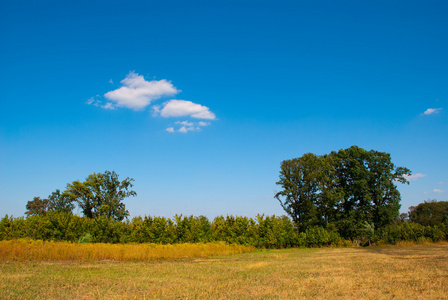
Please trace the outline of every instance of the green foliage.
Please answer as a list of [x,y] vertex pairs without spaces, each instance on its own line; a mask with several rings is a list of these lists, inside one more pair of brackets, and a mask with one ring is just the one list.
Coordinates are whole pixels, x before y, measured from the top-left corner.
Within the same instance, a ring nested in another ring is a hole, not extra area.
[[40,216],[45,215],[48,209],[48,205],[49,201],[48,199],[42,199],[39,197],[34,197],[32,201],[28,201],[26,205],[27,212],[26,210],[25,214],[28,216]]
[[123,201],[126,197],[137,195],[135,191],[131,190],[133,178],[127,178],[122,181],[118,181],[118,175],[113,171],[105,171],[105,173],[94,173],[89,175],[84,182],[77,181],[67,184],[67,190],[63,193],[73,201],[76,201],[81,208],[85,216],[89,218],[96,218],[100,216],[104,216],[115,220],[120,221],[129,216],[129,212],[125,208]]
[[93,236],[89,233],[87,233],[81,237],[78,241],[78,243],[92,243],[93,241]]
[[[211,222],[204,216],[197,217],[177,215],[173,220],[163,217],[154,217],[150,216],[136,217],[129,221],[118,222],[103,215],[95,219],[77,216],[70,213],[48,212],[46,215],[14,218],[7,215],[0,220],[0,240],[27,238],[43,240],[78,242],[127,243],[155,243],[160,244],[217,242],[222,241],[232,244],[255,246],[261,248],[316,247],[321,247],[333,245],[347,245],[351,243],[340,237],[337,226],[330,224],[326,227],[320,226],[312,226],[301,232],[295,227],[295,223],[287,216],[271,216],[257,215],[255,219],[238,216],[218,216]],[[384,243],[393,244],[402,241],[439,241],[448,239],[448,221],[435,226],[424,226],[418,223],[408,222],[399,223],[375,229],[372,223],[361,224],[360,237],[369,238],[373,243],[380,244]]]
[[62,212],[71,213],[74,208],[74,205],[72,200],[67,193],[63,193],[58,189],[56,189],[56,191],[52,193],[52,194],[48,196],[48,209],[49,211]]
[[24,213],[28,216],[40,216],[45,215],[49,212],[64,212],[69,213],[73,211],[74,205],[71,198],[65,193],[61,193],[59,189],[54,192],[48,196],[48,199],[42,199],[39,197],[34,197],[33,201],[28,201],[26,205],[27,211]]
[[364,222],[363,231],[363,238],[368,240],[367,241],[369,246],[371,245],[371,240],[374,235],[375,231],[375,227],[373,223],[369,223],[366,221]]
[[421,224],[410,222],[404,222],[391,225],[376,230],[374,237],[372,239],[373,242],[381,244],[383,243],[390,244],[396,244],[397,242],[404,241],[419,242],[427,240],[435,242],[447,239],[448,237],[446,227],[448,223],[444,223],[434,227],[421,225]]
[[395,185],[396,182],[406,183],[407,181],[404,175],[411,175],[407,168],[397,167],[391,162],[390,154],[372,150],[368,151],[355,146],[325,155],[320,156],[308,153],[299,158],[288,160],[282,162],[278,184],[283,188],[275,196],[286,212],[297,225],[300,231],[316,226],[326,227],[330,224],[334,224],[341,235],[346,238],[356,238],[361,234],[364,222],[373,223],[376,228],[384,227],[397,219],[400,206],[400,195]]
[[285,216],[280,217],[259,215],[254,219],[246,217],[234,216],[218,216],[211,223],[204,215],[199,217],[176,215],[172,220],[168,218],[147,216],[134,218],[130,221],[118,222],[103,215],[94,219],[81,217],[68,213],[49,212],[45,215],[22,218],[14,218],[6,216],[0,220],[0,239],[5,240],[17,238],[28,238],[44,240],[79,242],[126,243],[154,243],[163,244],[186,243],[202,243],[223,241],[228,243],[252,246],[263,248],[281,248],[311,246],[323,246],[341,243],[341,238],[336,232],[319,227],[318,229],[311,229],[306,233],[299,233],[291,219]]
[[424,203],[420,203],[417,207],[410,207],[409,218],[411,221],[427,226],[432,226],[439,225],[448,220],[448,201],[441,201],[437,202],[435,199],[431,201],[425,201]]

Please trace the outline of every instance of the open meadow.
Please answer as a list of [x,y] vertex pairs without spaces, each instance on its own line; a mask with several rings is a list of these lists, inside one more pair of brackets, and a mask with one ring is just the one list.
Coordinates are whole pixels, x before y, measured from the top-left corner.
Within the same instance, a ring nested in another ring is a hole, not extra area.
[[195,257],[176,259],[154,259],[143,261],[120,261],[104,259],[76,260],[0,260],[0,298],[9,299],[108,299],[112,298],[147,299],[284,299],[303,298],[326,299],[340,298],[349,299],[448,299],[448,243],[422,245],[377,247],[260,250],[253,252],[201,258]]

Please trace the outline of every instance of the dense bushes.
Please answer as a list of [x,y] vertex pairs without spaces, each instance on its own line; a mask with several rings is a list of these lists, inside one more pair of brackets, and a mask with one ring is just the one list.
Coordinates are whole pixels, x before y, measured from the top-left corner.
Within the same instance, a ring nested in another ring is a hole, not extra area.
[[7,216],[0,220],[0,240],[5,240],[19,238],[28,238],[46,240],[80,242],[87,241],[109,243],[156,243],[163,244],[186,243],[201,243],[223,241],[232,244],[236,244],[268,248],[282,248],[306,246],[317,247],[342,243],[340,236],[335,232],[329,232],[322,227],[311,228],[305,232],[299,233],[290,219],[284,215],[280,217],[259,215],[255,219],[231,215],[216,217],[211,223],[205,216],[200,217],[176,215],[172,220],[168,218],[147,216],[134,218],[130,221],[119,222],[103,217],[93,219],[65,213],[50,212],[43,216],[36,216],[15,218]]
[[[6,240],[20,238],[28,238],[44,240],[79,242],[125,243],[152,243],[165,244],[188,243],[202,243],[222,241],[232,244],[254,246],[262,248],[315,247],[334,245],[348,245],[352,242],[343,240],[334,228],[312,227],[303,232],[299,232],[290,218],[283,216],[269,216],[259,215],[254,219],[246,217],[228,215],[216,217],[211,223],[204,215],[200,217],[176,215],[173,220],[168,218],[147,216],[134,218],[130,221],[119,222],[102,216],[94,219],[78,216],[68,213],[49,212],[44,216],[36,216],[15,218],[7,216],[0,220],[0,240]],[[404,222],[377,229],[372,236],[360,236],[358,241],[368,237],[375,244],[394,244],[400,241],[438,241],[448,239],[448,222],[432,227],[410,222]]]
[[435,242],[444,240],[448,239],[448,222],[443,223],[438,226],[425,226],[417,223],[411,222],[402,222],[382,228],[378,229],[375,233],[373,237],[372,241],[378,244],[396,244],[397,242],[404,241],[418,242],[429,241]]

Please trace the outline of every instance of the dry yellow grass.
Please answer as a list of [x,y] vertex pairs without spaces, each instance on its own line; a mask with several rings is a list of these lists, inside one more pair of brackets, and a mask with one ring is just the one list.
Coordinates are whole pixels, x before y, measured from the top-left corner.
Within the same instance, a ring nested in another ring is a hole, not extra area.
[[7,299],[166,299],[364,299],[448,299],[448,243],[441,244],[388,247],[356,248],[296,249],[285,250],[263,251],[220,257],[177,260],[165,260],[157,262],[71,262],[13,261],[0,263],[0,297]]
[[162,245],[154,244],[82,244],[62,242],[45,242],[37,240],[22,239],[20,240],[0,241],[0,261],[9,261],[7,260],[20,261],[28,260],[37,261],[43,260],[58,261],[58,260],[85,261],[111,260],[118,261],[147,261],[165,259],[175,259],[205,257],[216,255],[227,255],[255,251],[255,247],[248,247],[237,245],[229,245],[225,243],[191,244]]

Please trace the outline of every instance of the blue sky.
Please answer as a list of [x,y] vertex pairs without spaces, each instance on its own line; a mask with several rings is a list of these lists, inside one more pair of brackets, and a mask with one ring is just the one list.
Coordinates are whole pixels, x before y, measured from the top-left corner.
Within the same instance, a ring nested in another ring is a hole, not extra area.
[[402,196],[402,212],[408,212],[408,207],[430,199],[448,201],[447,151],[448,147],[448,17],[448,4],[444,1],[48,1],[22,1],[0,0],[0,215],[23,216],[27,202],[35,196],[45,197],[56,189],[64,189],[68,182],[82,180],[93,172],[116,171],[123,178],[134,177],[137,196],[124,202],[132,215],[160,215],[171,217],[175,214],[216,216],[228,214],[254,216],[258,213],[282,215],[283,211],[274,196],[281,162],[308,153],[324,154],[353,145],[390,153],[394,164],[410,168],[414,174],[408,186],[399,186]]

